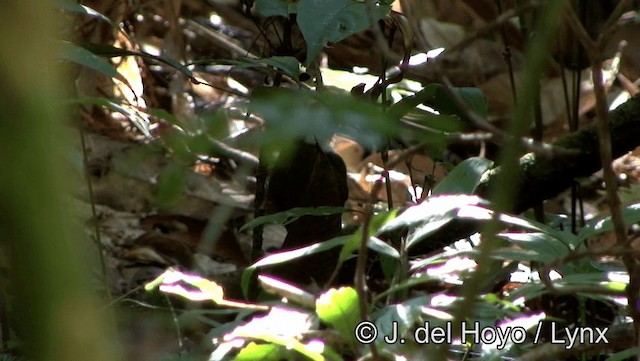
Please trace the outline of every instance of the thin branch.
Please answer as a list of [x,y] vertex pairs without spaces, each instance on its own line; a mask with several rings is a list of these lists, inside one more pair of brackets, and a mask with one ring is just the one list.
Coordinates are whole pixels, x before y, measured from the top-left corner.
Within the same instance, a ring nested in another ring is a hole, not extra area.
[[[497,142],[504,142],[510,140],[513,136],[498,128],[481,117],[471,109],[453,89],[453,86],[446,75],[441,75],[440,78],[444,89],[448,96],[452,99],[456,106],[469,121],[476,127],[481,130],[488,132],[493,135]],[[551,157],[559,153],[566,152],[567,150],[552,147],[551,145],[536,141],[529,138],[519,138],[518,145],[529,152],[545,157]]]
[[603,27],[603,29],[597,39],[597,43],[600,47],[604,47],[614,32],[618,29],[617,25],[618,21],[623,14],[625,10],[629,8],[632,4],[632,0],[623,0],[618,3],[616,7],[610,15]]
[[[360,312],[360,317],[361,321],[365,321],[369,320],[367,299],[366,272],[368,247],[367,246],[369,238],[369,227],[371,219],[373,215],[373,204],[375,203],[375,199],[382,185],[381,178],[374,185],[371,190],[369,200],[366,204],[365,212],[362,227],[362,236],[357,261],[354,283],[359,300]],[[369,345],[371,352],[373,361],[379,361],[379,355],[376,344],[377,343],[373,342]]]
[[574,34],[582,46],[585,48],[588,55],[594,54],[597,50],[594,42],[589,35],[586,30],[581,23],[579,18],[572,6],[565,6],[564,18],[568,23]]

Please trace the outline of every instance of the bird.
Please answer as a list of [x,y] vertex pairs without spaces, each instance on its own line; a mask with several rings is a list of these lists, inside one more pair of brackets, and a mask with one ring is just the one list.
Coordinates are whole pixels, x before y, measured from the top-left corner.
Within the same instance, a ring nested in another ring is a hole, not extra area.
[[[317,140],[311,142],[300,139],[281,148],[271,164],[266,183],[265,202],[265,213],[275,213],[299,207],[315,207],[326,206],[343,207],[348,197],[346,166],[342,159],[332,151],[323,148]],[[342,229],[342,219],[340,213],[323,216],[303,216],[292,222],[286,224],[287,234],[281,249],[286,250],[296,249],[333,238],[339,235]],[[312,280],[318,283],[326,282],[337,264],[339,248],[335,251],[307,256],[282,266],[270,268],[269,273],[297,282],[306,283]]]

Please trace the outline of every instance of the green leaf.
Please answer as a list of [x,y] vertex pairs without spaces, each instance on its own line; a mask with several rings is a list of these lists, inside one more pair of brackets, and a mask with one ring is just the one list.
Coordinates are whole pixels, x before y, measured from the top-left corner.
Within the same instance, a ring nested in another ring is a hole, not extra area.
[[[411,207],[394,219],[382,226],[378,234],[402,230],[412,230],[407,237],[406,247],[408,249],[434,233],[457,217],[460,212],[466,209],[465,216],[474,219],[474,214],[480,211],[490,212],[488,209],[481,207],[489,204],[477,196],[459,195],[446,195],[442,196],[430,197],[419,205]],[[484,220],[487,217],[484,215],[478,217]]]
[[[238,338],[259,340],[264,343],[278,345],[278,359],[297,359],[296,355],[291,355],[289,350],[293,350],[309,359],[315,361],[334,360],[338,357],[335,352],[321,341],[317,340],[302,342],[298,340],[303,332],[309,331],[311,327],[310,315],[308,313],[281,307],[273,307],[267,315],[254,317],[246,324],[235,328],[226,338],[231,339]],[[244,360],[260,360],[262,356],[271,361],[271,354],[268,350],[251,347],[243,355]]]
[[[609,231],[613,229],[613,223],[610,215],[597,217],[589,221],[585,227],[579,232],[578,237],[580,243],[589,238]],[[625,223],[630,224],[640,222],[640,203],[636,203],[625,207],[622,210],[622,215]]]
[[113,21],[106,16],[99,12],[87,6],[75,3],[65,2],[58,2],[57,6],[66,11],[73,12],[86,15],[100,19],[106,22],[111,25],[114,29],[121,30],[117,23]]
[[[488,105],[481,89],[472,87],[460,87],[452,89],[471,110],[482,118],[486,118],[488,114]],[[434,107],[442,113],[456,115],[463,119],[467,118],[463,110],[458,107],[450,96],[446,92],[443,88],[437,88],[434,100]]]
[[350,287],[342,287],[338,289],[333,288],[322,294],[316,301],[316,312],[319,318],[324,322],[329,324],[339,332],[343,338],[352,344],[356,342],[354,330],[360,320],[359,303],[359,298],[355,289]]
[[88,43],[86,44],[82,44],[82,47],[91,52],[98,55],[110,57],[133,56],[137,56],[154,60],[168,65],[179,71],[191,79],[191,81],[195,83],[200,83],[194,77],[192,71],[190,70],[184,65],[173,59],[162,56],[158,56],[143,52],[132,51],[115,47],[108,44],[98,44]]
[[289,15],[297,12],[297,1],[291,0],[255,0],[254,5],[255,11],[265,17],[278,16],[288,17]]
[[540,282],[534,283],[528,283],[510,292],[507,299],[513,302],[522,298],[526,301],[537,298],[546,293],[547,293],[546,286]]
[[432,193],[433,195],[450,194],[473,194],[479,184],[483,174],[493,165],[493,162],[484,158],[478,157],[474,157],[465,160],[459,164],[434,188]]
[[393,247],[385,242],[376,237],[371,237],[368,243],[368,248],[382,255],[387,256],[395,260],[398,260],[400,256],[398,251]]
[[241,232],[266,224],[288,224],[297,220],[303,216],[325,216],[344,213],[347,210],[343,207],[337,207],[323,206],[321,207],[300,207],[256,218],[247,223],[240,228]]
[[233,360],[236,361],[278,361],[283,359],[283,349],[277,345],[271,344],[257,344],[254,342],[250,342],[249,344],[240,350],[240,351]]
[[380,341],[386,335],[392,335],[394,324],[397,325],[399,336],[404,336],[422,320],[423,314],[423,310],[430,304],[432,300],[431,296],[422,296],[413,298],[398,304],[387,306],[374,313],[372,317],[378,331],[378,337],[376,341]]
[[149,122],[148,114],[137,108],[132,106],[105,98],[83,97],[84,98],[70,99],[68,103],[74,104],[103,106],[117,112],[121,113],[139,129],[146,137],[150,136]]
[[[353,253],[359,249],[362,239],[362,228],[359,228],[355,233],[348,238],[340,254],[339,263],[340,264],[350,257]],[[369,223],[369,235],[375,234],[381,226],[397,216],[397,210],[393,210],[391,211],[377,214],[372,217]],[[394,248],[374,237],[369,238],[368,246],[378,252],[389,256],[395,259],[399,259],[399,254]]]
[[115,67],[106,60],[86,49],[66,41],[62,41],[60,44],[58,56],[61,59],[65,59],[99,72],[109,77],[117,79],[127,83],[126,79],[122,75],[118,73]]
[[[311,64],[328,42],[337,42],[366,28],[370,25],[370,18],[365,4],[351,0],[300,0],[298,7],[297,21],[301,32],[307,44],[307,56],[306,65]],[[390,10],[390,6],[386,5],[375,6],[374,12],[371,16],[374,22],[383,18]]]
[[245,269],[241,278],[241,286],[243,293],[245,296],[249,294],[250,283],[256,270],[262,267],[284,263],[288,261],[309,255],[324,252],[330,249],[343,245],[350,236],[342,236],[326,241],[317,243],[301,248],[289,251],[278,252],[265,257]]
[[434,97],[436,93],[437,89],[443,87],[439,84],[429,84],[422,89],[418,92],[410,96],[406,97],[389,107],[387,112],[391,120],[398,120],[405,115],[415,108],[420,104]]
[[298,79],[300,75],[300,64],[296,58],[288,56],[274,56],[269,58],[257,59],[256,61],[266,64],[283,71],[286,74],[290,76],[295,79]]
[[314,138],[321,142],[328,141],[336,133],[342,133],[366,147],[374,147],[382,145],[388,138],[400,134],[400,130],[396,123],[390,122],[383,112],[376,106],[353,97],[349,95],[326,92],[315,92],[278,88],[258,88],[253,92],[249,110],[263,118],[267,124],[263,131],[253,136],[245,137],[247,142],[253,144],[280,144],[297,139]]
[[[547,263],[555,259],[563,257],[569,253],[571,249],[568,245],[546,233],[536,232],[529,233],[500,233],[498,236],[503,239],[507,240],[511,243],[519,246],[523,250],[518,250],[516,251],[526,253],[527,260]],[[515,260],[524,260],[519,258],[511,258]]]
[[447,133],[457,132],[462,129],[462,123],[459,118],[451,115],[441,114],[437,114],[421,109],[416,109],[411,112],[409,121],[412,123],[417,124],[426,129],[424,130],[434,133],[444,133],[443,136]]

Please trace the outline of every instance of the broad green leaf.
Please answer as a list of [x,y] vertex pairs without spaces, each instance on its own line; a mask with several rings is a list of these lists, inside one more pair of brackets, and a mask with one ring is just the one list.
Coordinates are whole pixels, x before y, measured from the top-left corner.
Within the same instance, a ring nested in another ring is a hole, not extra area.
[[[406,248],[413,247],[416,243],[421,242],[455,219],[485,222],[491,221],[494,217],[494,213],[489,207],[488,202],[476,196],[464,195],[442,195],[429,198],[421,204],[411,207],[394,219],[382,226],[378,233],[384,233],[401,231],[408,232]],[[554,240],[551,246],[561,254],[565,254],[569,249],[573,249],[577,237],[569,232],[560,232],[540,223],[507,214],[498,214],[497,219],[508,226],[516,226],[528,230],[543,233],[549,237],[549,241]],[[541,255],[548,254],[552,250],[544,250]],[[540,249],[533,249],[540,252]]]
[[291,14],[295,14],[297,11],[297,5],[298,1],[290,0],[255,0],[254,5],[254,10],[264,17],[279,16],[287,17]]
[[[394,219],[386,223],[379,231],[379,233],[391,232],[404,229],[410,230],[407,240],[406,247],[408,249],[437,231],[457,217],[459,212],[464,209],[473,206],[489,204],[480,198],[475,196],[461,195],[445,195],[432,197],[416,206],[411,207]],[[471,209],[481,211],[488,212],[490,211],[479,206]],[[467,218],[474,218],[473,212],[465,212]]]
[[432,194],[434,195],[449,194],[473,194],[479,184],[483,174],[492,166],[493,162],[484,158],[478,157],[473,157],[463,161],[459,164],[433,189]]
[[275,56],[267,58],[259,59],[257,61],[265,64],[270,65],[282,71],[293,78],[298,79],[300,75],[300,64],[296,58],[289,56]]
[[359,304],[359,298],[355,289],[350,287],[342,287],[338,289],[333,288],[322,294],[316,301],[316,312],[319,318],[324,322],[329,324],[339,332],[344,339],[353,344],[356,342],[354,331],[360,319]]
[[420,104],[434,97],[437,89],[442,86],[439,84],[429,84],[422,89],[418,92],[410,96],[404,98],[399,101],[391,106],[387,111],[387,112],[391,120],[398,120]]
[[492,252],[492,258],[497,259],[503,260],[518,261],[528,262],[532,261],[541,262],[545,262],[548,258],[543,255],[540,255],[537,251],[519,249],[507,248],[502,248],[496,250]]
[[325,206],[321,207],[300,207],[256,218],[247,223],[240,228],[241,232],[252,229],[258,226],[266,224],[281,224],[285,225],[295,221],[303,216],[325,216],[344,213],[347,210],[343,207],[336,207]]
[[258,344],[254,342],[250,342],[250,343],[240,350],[240,352],[235,356],[234,361],[279,361],[284,359],[285,350],[282,348],[274,344]]
[[328,42],[338,42],[370,26],[370,17],[376,22],[390,12],[390,6],[386,5],[376,6],[373,14],[367,14],[367,8],[365,4],[351,0],[300,0],[298,7],[297,21],[301,32],[307,44],[307,65],[312,63]]
[[529,233],[500,233],[498,236],[503,239],[507,240],[523,249],[524,250],[518,250],[518,252],[529,250],[527,254],[531,261],[537,261],[547,263],[564,256],[568,254],[571,249],[568,245],[563,243],[559,240],[545,233],[537,232],[533,232]]
[[398,260],[400,256],[398,251],[393,247],[385,242],[376,237],[371,237],[368,243],[368,248],[382,255],[384,255],[396,260]]
[[406,119],[409,121],[420,126],[430,133],[443,133],[443,135],[447,135],[447,133],[457,132],[462,129],[462,123],[459,118],[451,115],[441,114],[435,114],[435,113],[420,109],[415,109],[409,115],[410,119]]
[[498,217],[499,220],[507,225],[520,227],[528,230],[535,231],[547,234],[568,247],[573,247],[572,245],[576,244],[576,236],[569,232],[559,231],[539,222],[521,217],[504,214],[500,214]]
[[[339,359],[337,354],[320,340],[312,340],[304,342],[299,340],[302,334],[310,330],[312,325],[309,313],[299,311],[282,307],[273,307],[267,315],[254,317],[244,325],[236,327],[227,337],[228,339],[239,338],[254,340],[259,340],[263,343],[278,345],[280,349],[280,359],[293,359],[297,356],[289,354],[287,350],[293,350],[310,360],[319,361]],[[259,356],[265,356],[265,350],[251,348],[242,356],[247,360],[260,360]]]
[[[479,88],[469,87],[452,88],[453,90],[471,110],[482,118],[486,118],[488,114],[488,105],[483,93]],[[443,88],[437,88],[434,100],[434,107],[442,113],[457,115],[462,119],[467,118],[463,111],[457,106]]]
[[554,281],[554,285],[559,288],[563,286],[590,286],[601,287],[605,290],[616,292],[623,292],[626,287],[626,282],[612,281],[606,272],[599,272],[597,273],[573,273],[565,275],[559,280]]

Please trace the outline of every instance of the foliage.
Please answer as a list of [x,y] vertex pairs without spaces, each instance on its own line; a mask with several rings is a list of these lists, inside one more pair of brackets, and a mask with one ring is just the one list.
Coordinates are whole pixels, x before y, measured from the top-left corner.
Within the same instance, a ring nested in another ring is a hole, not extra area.
[[337,42],[350,36],[368,27],[372,20],[376,21],[380,19],[390,11],[390,4],[383,2],[378,3],[373,13],[369,15],[365,3],[349,0],[303,0],[292,3],[280,0],[258,0],[255,4],[256,11],[265,16],[288,16],[296,13],[298,24],[307,44],[307,65],[311,64],[328,42]]
[[[458,340],[459,330],[448,330],[470,320],[495,333],[516,331],[536,336],[546,315],[542,312],[530,312],[528,302],[557,293],[574,291],[580,298],[619,304],[629,277],[618,264],[606,270],[589,258],[586,242],[612,229],[611,216],[603,215],[588,222],[577,234],[520,216],[498,212],[492,203],[473,194],[494,163],[475,156],[456,165],[425,199],[405,209],[382,212],[365,211],[366,223],[352,233],[305,247],[268,255],[245,269],[239,283],[247,296],[261,268],[340,248],[338,267],[353,257],[363,257],[361,249],[369,249],[384,270],[384,289],[372,295],[352,287],[329,288],[316,296],[289,284],[263,288],[276,296],[254,303],[227,300],[221,285],[196,275],[170,270],[145,287],[197,301],[210,301],[219,306],[239,308],[249,312],[228,324],[228,332],[216,340],[218,344],[210,359],[261,360],[299,359],[338,360],[358,358],[383,349],[396,356],[419,357],[421,345],[416,344],[414,330],[428,326],[457,335],[447,344],[450,349],[468,353],[477,352],[490,359],[520,355],[532,342],[500,339]],[[394,139],[429,147],[434,154],[443,149],[452,135],[458,135],[467,124],[470,113],[486,121],[489,107],[480,88],[456,87],[449,94],[441,84],[431,84],[410,91],[404,82],[373,86],[382,96],[371,99],[338,89],[304,86],[299,79],[304,71],[312,69],[320,52],[330,43],[339,41],[367,28],[390,12],[390,4],[381,1],[371,14],[365,3],[352,0],[304,0],[292,2],[281,0],[255,0],[254,10],[263,16],[295,18],[306,44],[307,59],[302,65],[293,55],[223,60],[234,67],[262,69],[275,77],[290,76],[298,88],[264,87],[254,89],[242,110],[260,117],[265,127],[233,145],[240,147],[267,147],[309,138],[324,144],[338,132],[373,150],[384,148]],[[467,300],[450,290],[470,281],[482,252],[462,246],[449,248],[445,253],[409,261],[410,253],[461,220],[489,230],[482,233],[483,241],[493,245],[489,256],[500,272],[493,281],[500,282],[513,271],[510,265],[519,265],[529,280],[510,292],[486,287],[472,297],[475,302],[464,319],[456,318]],[[121,113],[146,137],[151,139],[150,118],[181,128],[172,140],[167,136],[165,146],[181,161],[195,159],[212,148],[211,139],[221,138],[215,123],[227,121],[224,115],[181,122],[163,109],[141,108],[107,97],[73,99],[71,103],[102,106]],[[166,56],[156,56],[140,51],[129,51],[102,44],[78,44],[61,42],[59,58],[94,70],[131,87],[126,78],[103,57],[134,56],[165,64],[197,83],[192,67],[210,60],[195,60],[188,66]],[[256,218],[242,227],[241,232],[272,223],[287,224],[306,216],[323,216],[346,212],[343,207],[296,208]],[[158,183],[159,199],[164,204],[174,202],[185,182],[179,162],[169,164]],[[64,9],[101,19],[118,28],[107,17],[85,6],[68,6]],[[632,204],[623,209],[624,222],[640,223],[640,205]],[[384,338],[396,333],[408,342],[388,345]],[[426,349],[438,351],[438,345],[431,341]],[[532,264],[539,264],[538,271],[532,270]],[[549,288],[552,273],[554,290]]]

